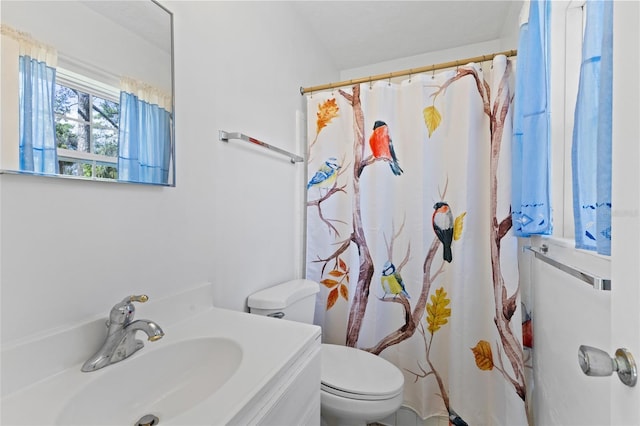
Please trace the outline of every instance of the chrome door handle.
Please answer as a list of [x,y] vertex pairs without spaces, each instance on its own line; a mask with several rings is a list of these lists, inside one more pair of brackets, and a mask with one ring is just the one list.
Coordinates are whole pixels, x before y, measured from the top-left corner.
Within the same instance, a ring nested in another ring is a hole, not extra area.
[[589,376],[610,376],[614,371],[618,373],[619,379],[626,385],[631,387],[635,386],[637,379],[637,370],[635,360],[629,351],[623,347],[616,350],[614,358],[611,358],[608,353],[600,349],[584,345],[580,345],[578,353],[578,360],[583,373]]

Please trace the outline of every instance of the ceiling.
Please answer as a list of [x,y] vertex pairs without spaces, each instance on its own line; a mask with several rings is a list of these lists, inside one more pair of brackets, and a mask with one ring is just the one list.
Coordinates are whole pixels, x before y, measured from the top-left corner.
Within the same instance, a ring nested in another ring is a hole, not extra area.
[[[314,1],[298,0],[289,2],[298,13],[301,19],[316,35],[332,58],[337,69],[341,71],[420,54],[499,39],[504,35],[505,30],[517,29],[516,24],[523,0],[467,0],[361,1]],[[169,20],[167,12],[150,1],[85,0],[81,2],[86,6],[124,26],[164,49],[171,45],[167,40]]]
[[293,6],[332,56],[337,69],[344,70],[425,53],[499,39],[503,36],[505,29],[510,30],[514,24],[517,31],[517,17],[523,2],[515,0],[489,1],[475,0],[457,1],[293,1]]

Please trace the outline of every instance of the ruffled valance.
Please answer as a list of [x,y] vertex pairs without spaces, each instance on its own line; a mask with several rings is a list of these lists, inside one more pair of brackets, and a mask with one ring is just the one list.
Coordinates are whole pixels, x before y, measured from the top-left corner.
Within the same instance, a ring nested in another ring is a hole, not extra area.
[[172,100],[171,95],[162,90],[147,83],[127,77],[123,77],[120,81],[120,89],[125,92],[135,95],[139,99],[153,105],[157,105],[170,113],[172,108]]
[[17,30],[5,24],[0,24],[0,34],[5,37],[8,37],[18,42],[19,46],[19,52],[20,56],[28,56],[40,62],[44,62],[51,67],[57,67],[58,55],[56,48],[39,41],[34,38],[28,33]]

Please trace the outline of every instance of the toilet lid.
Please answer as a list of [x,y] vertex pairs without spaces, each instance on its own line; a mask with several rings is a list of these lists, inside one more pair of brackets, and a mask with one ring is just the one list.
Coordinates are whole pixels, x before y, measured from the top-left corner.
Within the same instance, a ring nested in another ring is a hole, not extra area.
[[322,354],[321,389],[332,394],[352,399],[377,400],[393,398],[403,391],[404,377],[398,368],[387,360],[362,350],[339,345],[323,344],[321,354]]

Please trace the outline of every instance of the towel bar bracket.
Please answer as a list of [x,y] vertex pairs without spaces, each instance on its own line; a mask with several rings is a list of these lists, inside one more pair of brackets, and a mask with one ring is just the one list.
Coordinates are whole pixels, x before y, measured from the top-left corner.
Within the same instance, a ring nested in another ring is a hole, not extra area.
[[548,248],[545,244],[540,247],[536,247],[528,246],[524,248],[534,253],[535,258],[540,260],[591,285],[594,289],[610,291],[611,289],[611,280],[586,272],[583,270],[567,264],[557,261],[548,255]]
[[230,139],[236,139],[245,141],[268,149],[283,155],[289,157],[291,163],[301,162],[305,161],[303,157],[297,155],[259,140],[255,138],[245,135],[239,132],[227,132],[219,129],[219,140],[223,142],[229,142]]

